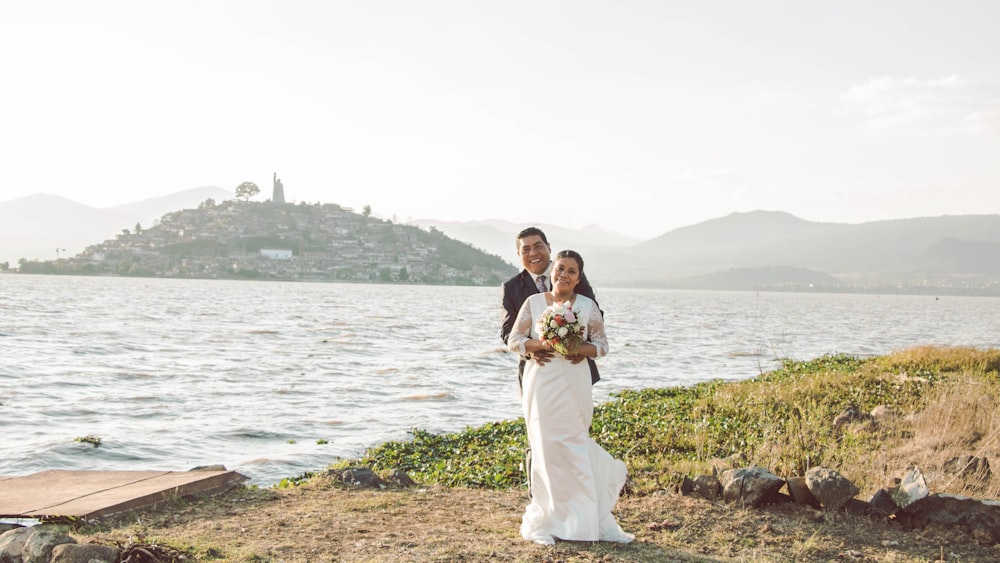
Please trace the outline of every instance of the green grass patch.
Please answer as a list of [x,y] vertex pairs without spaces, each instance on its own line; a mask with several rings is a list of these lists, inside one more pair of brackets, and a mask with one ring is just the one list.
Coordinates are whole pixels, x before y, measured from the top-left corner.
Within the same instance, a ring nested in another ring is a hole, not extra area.
[[[835,417],[850,406],[865,414],[882,405],[901,413],[919,413],[940,386],[959,381],[997,382],[1000,350],[922,347],[875,358],[862,358],[846,355],[828,355],[808,361],[784,360],[781,368],[741,382],[708,381],[693,386],[622,391],[596,407],[591,430],[593,437],[614,456],[627,462],[635,491],[640,493],[662,488],[685,475],[709,471],[712,460],[737,455],[746,463],[759,465],[785,476],[800,475],[813,466],[843,467],[871,458],[872,454],[904,438],[906,431],[897,426],[856,425],[838,429],[832,424]],[[522,464],[527,444],[523,419],[490,423],[455,433],[435,434],[415,428],[409,440],[388,442],[369,449],[362,458],[341,462],[332,468],[366,465],[379,473],[399,468],[419,482],[465,487],[505,489],[522,486],[526,481]]]

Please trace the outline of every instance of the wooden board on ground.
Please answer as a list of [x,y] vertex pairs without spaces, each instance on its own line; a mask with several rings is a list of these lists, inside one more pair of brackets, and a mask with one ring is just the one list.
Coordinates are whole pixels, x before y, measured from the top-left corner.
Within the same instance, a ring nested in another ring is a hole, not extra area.
[[171,498],[192,495],[210,495],[225,491],[247,480],[245,476],[223,468],[182,472],[162,471],[87,471],[49,470],[26,476],[14,477],[0,476],[0,517],[46,519],[65,517],[88,519],[101,519],[125,512],[139,510]]

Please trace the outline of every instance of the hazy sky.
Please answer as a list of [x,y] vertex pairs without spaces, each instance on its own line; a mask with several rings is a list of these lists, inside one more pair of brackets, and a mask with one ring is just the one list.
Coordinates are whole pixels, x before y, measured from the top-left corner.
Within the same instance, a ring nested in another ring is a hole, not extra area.
[[783,210],[813,221],[851,222],[947,214],[1000,213],[1000,2],[991,0],[723,1],[368,0],[96,1],[1,0],[0,5],[0,173],[0,202],[39,192],[62,195],[87,205],[105,207],[208,185],[231,188],[251,180],[269,197],[273,171],[283,180],[287,200],[338,203],[401,221],[412,219],[536,221],[575,228],[590,224],[644,238],[736,211]]

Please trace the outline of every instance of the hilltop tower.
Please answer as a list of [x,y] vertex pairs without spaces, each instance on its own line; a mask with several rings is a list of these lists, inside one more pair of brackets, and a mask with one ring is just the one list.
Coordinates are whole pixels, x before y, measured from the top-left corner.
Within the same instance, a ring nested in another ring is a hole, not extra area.
[[276,171],[273,176],[273,191],[272,202],[277,203],[285,203],[284,193],[283,189],[283,185],[281,180],[277,178]]

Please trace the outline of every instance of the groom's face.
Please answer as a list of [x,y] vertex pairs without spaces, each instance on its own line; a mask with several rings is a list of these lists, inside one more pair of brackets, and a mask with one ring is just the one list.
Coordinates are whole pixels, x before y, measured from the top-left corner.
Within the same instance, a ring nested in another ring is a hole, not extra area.
[[521,259],[522,264],[525,269],[534,275],[545,273],[548,268],[550,261],[550,249],[549,245],[545,243],[539,235],[532,235],[519,240],[518,253]]

